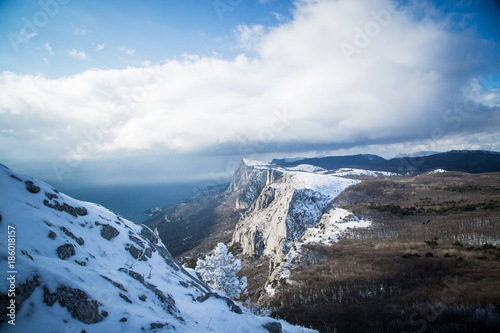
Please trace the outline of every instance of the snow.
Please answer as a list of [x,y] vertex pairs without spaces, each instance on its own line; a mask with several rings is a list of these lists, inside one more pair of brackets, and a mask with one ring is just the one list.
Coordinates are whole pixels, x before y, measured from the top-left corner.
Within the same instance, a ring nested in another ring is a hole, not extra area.
[[307,164],[301,164],[299,165],[294,167],[290,167],[286,168],[286,170],[293,171],[301,171],[305,172],[314,173],[325,172],[326,170],[320,167],[315,166]]
[[267,168],[271,165],[270,164],[265,162],[253,160],[247,159],[243,159],[243,163],[248,166],[251,167],[253,167],[259,169],[263,168]]
[[350,168],[340,168],[342,169],[338,169],[334,172],[331,174],[333,175],[341,177],[348,176],[368,176],[373,177],[392,176],[396,176],[400,174],[384,171],[376,171],[360,169]]
[[[257,317],[244,310],[243,314],[232,313],[224,300],[212,298],[200,303],[196,298],[205,294],[208,289],[190,273],[160,254],[159,249],[166,249],[160,239],[155,244],[142,234],[146,227],[126,220],[97,204],[80,201],[58,192],[50,185],[0,166],[0,213],[1,217],[0,260],[2,267],[7,267],[7,230],[9,226],[16,229],[16,287],[38,275],[40,283],[17,311],[15,328],[6,322],[0,323],[0,331],[25,332],[39,332],[42,326],[44,331],[73,332],[138,332],[144,328],[149,331],[151,323],[169,323],[157,331],[171,331],[174,325],[176,332],[266,332],[261,325],[276,320],[268,317]],[[51,307],[44,302],[44,287],[53,293],[61,286],[77,289],[87,294],[90,299],[98,301],[100,314],[104,310],[108,314],[97,323],[86,324],[75,318],[57,300]],[[48,207],[46,203],[54,205],[56,201],[61,205],[85,208],[88,214],[74,216],[67,212]],[[73,244],[76,254],[63,260],[57,254],[58,247],[64,244]],[[147,249],[155,249],[143,260],[136,259],[125,249],[133,244],[143,256]],[[104,224],[119,230],[119,235],[107,240],[100,234]],[[167,306],[150,287],[156,287],[158,292],[175,300],[172,311],[167,311]],[[281,322],[284,332],[313,332]],[[32,193],[27,190],[25,181],[30,181],[41,190],[37,193]],[[123,270],[136,271],[144,280],[144,284]],[[0,283],[0,294],[8,293],[8,283]],[[0,280],[5,281],[7,277],[7,269],[1,269]],[[57,234],[53,239],[48,237],[52,233]],[[133,243],[132,238],[143,244]],[[146,300],[139,300],[141,296],[146,296]],[[133,302],[128,303],[124,296]],[[116,286],[121,285],[124,291]]]
[[[307,229],[304,235],[301,239],[294,242],[285,258],[284,262],[278,268],[278,277],[285,280],[289,283],[294,283],[290,280],[291,270],[295,262],[299,261],[302,255],[302,246],[306,244],[317,244],[330,245],[336,243],[342,238],[349,234],[349,229],[360,228],[367,228],[371,226],[372,222],[368,220],[361,219],[355,216],[348,210],[340,208],[332,208],[330,211],[324,214],[318,224]],[[275,287],[268,283],[265,287],[266,293],[272,296],[275,292]]]
[[342,192],[345,188],[354,185],[360,182],[355,180],[338,177],[336,176],[319,174],[303,172],[290,172],[291,179],[294,187],[298,189],[304,189],[302,188],[310,189],[314,190],[324,195],[328,196],[332,199]]
[[446,170],[442,169],[434,169],[436,170],[428,171],[427,174],[429,174],[443,173],[447,172]]
[[302,239],[303,244],[315,243],[327,245],[336,242],[348,233],[348,229],[359,228],[366,228],[371,226],[372,222],[368,220],[360,219],[347,210],[340,208],[336,208],[331,210],[323,216],[317,226],[308,229]]

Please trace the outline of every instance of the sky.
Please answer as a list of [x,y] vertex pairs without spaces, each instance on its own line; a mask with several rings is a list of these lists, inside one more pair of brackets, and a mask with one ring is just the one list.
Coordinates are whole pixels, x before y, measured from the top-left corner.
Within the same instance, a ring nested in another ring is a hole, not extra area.
[[273,158],[371,153],[389,158],[399,153],[461,149],[500,150],[500,2],[490,0],[435,1],[347,0],[252,1],[248,0],[132,0],[86,1],[68,0],[0,1],[0,163],[56,185],[89,186],[108,184],[152,184],[186,181],[220,182],[228,179],[243,157],[267,161]]

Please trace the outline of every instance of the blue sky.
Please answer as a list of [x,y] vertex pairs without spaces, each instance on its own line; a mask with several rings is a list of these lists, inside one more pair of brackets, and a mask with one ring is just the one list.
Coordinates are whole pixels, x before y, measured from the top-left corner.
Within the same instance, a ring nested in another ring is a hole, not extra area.
[[313,156],[335,154],[375,153],[385,157],[423,150],[477,149],[500,150],[500,47],[500,1],[472,0],[452,1],[328,0],[277,1],[220,0],[214,1],[191,0],[99,1],[55,0],[29,1],[0,1],[0,163],[53,183],[77,185],[174,182],[205,179],[217,182],[228,178],[242,157],[269,160],[274,157]]
[[202,56],[211,56],[217,54],[223,57],[233,57],[242,51],[237,49],[234,31],[240,24],[274,26],[291,17],[292,1],[269,1],[261,3],[254,1],[209,1],[197,0],[183,1],[167,0],[133,1],[100,1],[54,0],[30,1],[1,1],[0,11],[4,20],[0,30],[0,35],[8,37],[1,40],[2,57],[2,69],[25,74],[41,73],[50,77],[60,77],[78,73],[90,68],[117,69],[129,66],[140,66],[147,62],[160,63],[167,59],[179,58],[184,54],[196,54]]

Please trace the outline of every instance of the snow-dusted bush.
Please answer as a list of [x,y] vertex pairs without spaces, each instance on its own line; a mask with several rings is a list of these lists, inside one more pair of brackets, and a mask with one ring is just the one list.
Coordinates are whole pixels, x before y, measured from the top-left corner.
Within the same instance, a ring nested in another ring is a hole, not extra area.
[[200,275],[204,282],[208,284],[211,288],[227,297],[235,298],[239,296],[242,292],[246,292],[247,283],[246,276],[239,279],[236,275],[239,271],[241,267],[241,260],[237,259],[233,260],[234,256],[230,252],[228,253],[227,247],[222,243],[218,243],[215,249],[204,259],[199,259],[195,270]]

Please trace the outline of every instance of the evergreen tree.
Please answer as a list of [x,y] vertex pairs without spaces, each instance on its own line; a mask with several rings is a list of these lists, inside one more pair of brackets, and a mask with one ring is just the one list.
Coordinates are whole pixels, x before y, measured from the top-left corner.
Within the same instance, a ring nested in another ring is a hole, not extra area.
[[242,292],[246,292],[247,283],[246,276],[239,279],[236,275],[239,271],[241,267],[241,260],[237,259],[233,260],[234,256],[230,252],[228,253],[227,247],[222,243],[218,243],[211,255],[209,255],[204,259],[199,259],[195,270],[200,275],[204,282],[208,284],[211,288],[227,297],[234,298],[238,297]]

